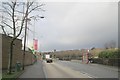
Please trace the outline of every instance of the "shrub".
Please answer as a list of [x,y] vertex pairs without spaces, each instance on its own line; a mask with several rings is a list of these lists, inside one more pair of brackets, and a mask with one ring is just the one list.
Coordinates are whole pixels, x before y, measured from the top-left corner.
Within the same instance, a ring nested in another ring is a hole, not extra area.
[[98,57],[101,58],[120,58],[120,50],[105,50],[107,51],[103,51],[99,53]]

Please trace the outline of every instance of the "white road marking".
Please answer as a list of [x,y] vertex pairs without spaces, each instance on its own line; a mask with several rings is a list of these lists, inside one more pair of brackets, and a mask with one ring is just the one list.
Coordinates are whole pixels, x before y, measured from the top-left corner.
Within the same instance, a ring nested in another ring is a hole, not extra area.
[[61,65],[54,62],[52,63],[47,63],[43,62],[43,66],[44,64],[43,68],[47,79],[48,78],[94,78],[86,73],[77,71],[76,71],[66,66]]

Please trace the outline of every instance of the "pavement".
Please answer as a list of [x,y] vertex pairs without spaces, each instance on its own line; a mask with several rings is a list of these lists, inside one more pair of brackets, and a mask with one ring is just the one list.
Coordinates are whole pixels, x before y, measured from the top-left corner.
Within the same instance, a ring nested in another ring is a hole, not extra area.
[[25,67],[25,71],[24,72],[19,78],[45,78],[45,75],[43,69],[42,61],[38,61],[33,65]]

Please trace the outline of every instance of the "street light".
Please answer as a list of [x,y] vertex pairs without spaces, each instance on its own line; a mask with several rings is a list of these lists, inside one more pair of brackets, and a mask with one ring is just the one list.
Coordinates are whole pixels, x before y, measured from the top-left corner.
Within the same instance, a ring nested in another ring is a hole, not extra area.
[[[28,15],[27,15],[25,20],[25,33],[24,42],[24,46],[23,59],[22,70],[24,70],[24,66],[25,58],[25,51],[26,45],[26,41],[27,29],[27,22],[32,20],[29,18],[27,18]],[[44,18],[42,15],[40,18]]]
[[28,18],[26,18],[25,23],[25,33],[24,42],[24,46],[23,59],[22,70],[24,70],[24,66],[25,56],[25,51],[26,45],[26,41],[27,29],[27,22],[32,20]]
[[37,20],[37,18],[44,18],[44,16],[40,16],[36,17],[33,17],[34,21],[34,28],[33,39],[33,48],[34,46],[34,41],[36,40],[35,37],[35,32],[36,34],[35,29],[35,20]]

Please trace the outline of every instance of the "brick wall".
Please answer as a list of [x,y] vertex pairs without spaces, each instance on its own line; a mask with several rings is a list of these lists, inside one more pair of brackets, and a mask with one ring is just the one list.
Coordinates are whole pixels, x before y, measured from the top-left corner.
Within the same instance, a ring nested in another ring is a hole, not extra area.
[[35,52],[35,54],[37,58],[37,60],[41,60],[42,58],[41,57],[41,53],[39,52]]
[[[28,65],[30,65],[34,63],[34,56],[31,52],[27,51],[25,53],[25,63],[23,64]],[[23,51],[22,50],[22,52],[23,52]]]
[[[2,48],[2,69],[7,69],[8,65],[9,54],[10,50],[10,44],[12,37],[9,37],[2,34],[0,34],[1,38],[0,36],[0,40],[2,40],[0,44],[1,45],[2,44],[2,46],[0,48],[1,49]],[[22,44],[22,40],[18,39],[16,41],[15,39],[14,45],[13,54],[13,58],[12,63],[13,61],[12,66],[13,68],[17,62],[20,62],[22,64],[23,57]],[[31,53],[33,52],[27,51],[25,53],[25,65],[29,65],[33,63],[34,61],[34,55]]]
[[[2,68],[7,68],[8,64],[9,57],[10,49],[10,44],[12,37],[7,37],[9,36],[2,35]],[[13,49],[14,47],[13,52],[13,62],[12,66],[14,66],[14,64],[15,64],[17,59],[15,58],[16,54],[20,54],[22,45],[21,41],[22,42],[20,39],[17,39],[18,40],[15,40],[14,45]]]

